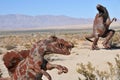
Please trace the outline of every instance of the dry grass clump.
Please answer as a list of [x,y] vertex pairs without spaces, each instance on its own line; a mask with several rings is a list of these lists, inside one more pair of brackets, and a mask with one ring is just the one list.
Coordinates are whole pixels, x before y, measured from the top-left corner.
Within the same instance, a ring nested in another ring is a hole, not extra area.
[[116,32],[111,41],[112,41],[112,44],[110,44],[114,47],[120,47],[120,32]]
[[[79,69],[78,67],[77,72],[84,76],[85,78],[85,80],[111,80],[113,79],[109,79],[109,73],[105,71],[102,71],[98,70],[94,67],[93,67],[92,63],[88,62],[88,64],[84,65],[83,63],[79,64]],[[79,76],[79,80],[82,80],[84,79],[81,79]]]
[[[77,64],[78,68],[77,67],[77,72],[85,77],[85,80],[120,80],[120,55],[116,55],[115,59],[116,65],[114,65],[110,62],[107,62],[109,69],[108,71],[102,71],[95,68],[92,64],[93,63],[88,62],[88,64],[84,65],[86,64],[80,63],[82,64]],[[79,80],[83,80],[80,78],[79,76]]]
[[116,32],[112,39],[113,42],[119,42],[120,44],[120,32]]
[[[86,79],[87,80],[95,80],[96,77],[94,73],[95,69],[95,66],[94,68],[90,62],[89,61],[87,65],[82,64],[84,63],[78,64],[79,68],[78,67],[77,72],[83,75]],[[78,79],[81,80],[81,78]]]
[[116,73],[117,73],[116,77],[120,80],[120,55],[117,55],[115,59],[116,65]]

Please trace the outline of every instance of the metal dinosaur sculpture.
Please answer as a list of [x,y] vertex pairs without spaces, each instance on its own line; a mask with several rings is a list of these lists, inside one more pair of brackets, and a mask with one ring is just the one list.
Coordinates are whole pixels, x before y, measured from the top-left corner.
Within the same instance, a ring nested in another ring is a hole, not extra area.
[[8,70],[10,74],[13,74],[17,65],[20,61],[24,59],[29,55],[30,51],[31,50],[22,50],[17,52],[13,51],[7,52],[3,57],[3,59],[4,63]]
[[[35,43],[32,48],[31,50],[27,50],[16,53],[17,52],[10,52],[5,55],[4,55],[3,59],[5,63],[5,64],[8,69],[12,74],[12,80],[19,80],[17,79],[24,80],[40,80],[42,79],[42,75],[44,75],[49,79],[47,80],[52,80],[50,75],[46,72],[46,70],[50,70],[55,68],[59,70],[58,73],[59,74],[63,73],[67,73],[68,71],[69,70],[65,67],[60,65],[54,64],[50,64],[46,59],[45,61],[44,56],[47,54],[54,53],[66,55],[69,55],[70,53],[71,48],[75,47],[74,46],[73,44],[62,39],[60,39],[54,36],[51,36],[49,39],[41,40]],[[11,57],[10,54],[12,54],[12,58],[10,59],[7,58],[8,56]],[[15,57],[14,55],[15,53]]]
[[[99,39],[99,37],[106,38],[104,42],[103,41],[103,46],[108,49],[108,48],[112,48],[111,47],[109,43],[110,40],[113,36],[115,32],[115,30],[109,29],[109,27],[112,22],[117,20],[118,19],[114,18],[111,20],[109,16],[109,14],[106,8],[103,6],[99,4],[96,6],[96,7],[98,11],[98,12],[95,17],[93,25],[93,33],[91,35],[87,35],[85,38],[89,41],[93,42],[92,46],[92,50],[100,49],[99,48],[97,45],[97,43]],[[89,38],[94,38],[94,40],[93,41]]]

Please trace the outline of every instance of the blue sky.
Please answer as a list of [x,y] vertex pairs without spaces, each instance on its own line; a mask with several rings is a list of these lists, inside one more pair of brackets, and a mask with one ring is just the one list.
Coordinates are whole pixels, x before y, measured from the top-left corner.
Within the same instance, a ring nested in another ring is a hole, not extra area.
[[101,4],[105,6],[108,10],[110,15],[110,17],[115,17],[120,18],[120,0],[0,0],[0,15],[13,14],[22,14],[35,16],[38,15],[63,15],[79,18],[94,18],[94,16],[95,16],[97,12],[96,7],[97,4]]

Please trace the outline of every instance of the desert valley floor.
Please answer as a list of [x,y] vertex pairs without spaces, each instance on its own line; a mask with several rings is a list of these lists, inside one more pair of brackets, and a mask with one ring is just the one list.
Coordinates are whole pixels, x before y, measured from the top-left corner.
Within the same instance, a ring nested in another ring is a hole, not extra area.
[[[67,67],[69,71],[67,72],[69,73],[59,75],[57,74],[57,70],[55,69],[48,71],[47,72],[51,75],[53,80],[87,80],[84,78],[86,78],[83,72],[80,71],[84,71],[81,69],[85,69],[86,72],[87,70],[86,74],[91,74],[96,75],[96,80],[119,80],[120,79],[119,75],[120,69],[120,49],[119,41],[116,39],[118,41],[117,45],[118,47],[112,49],[106,50],[102,45],[103,38],[102,40],[101,38],[98,44],[98,45],[100,48],[100,50],[91,50],[91,45],[93,44],[80,38],[83,38],[83,35],[76,33],[68,34],[70,33],[67,33],[63,34],[56,34],[56,36],[67,40],[72,42],[76,45],[75,46],[71,51],[71,53],[72,54],[64,56],[66,55],[53,54],[45,56],[45,57],[50,63],[54,63],[62,65]],[[31,44],[40,39],[42,39],[46,38],[52,34],[46,33],[48,34],[43,34],[43,35],[38,33],[32,34],[34,33],[27,35],[26,34],[18,35],[11,35],[1,36],[0,41],[1,39],[0,46],[0,68],[3,74],[2,77],[9,77],[8,71],[4,65],[2,58],[5,52],[12,50],[20,50],[25,49],[31,47]],[[43,80],[48,80],[44,77],[43,75]],[[82,67],[83,64],[85,68]],[[16,48],[12,47],[15,46],[16,46]],[[92,70],[88,69],[91,68]],[[114,72],[116,73],[111,73]],[[117,58],[117,62],[116,60]],[[117,75],[117,79],[116,78]],[[10,48],[12,49],[9,49]],[[111,71],[112,70],[114,71]]]

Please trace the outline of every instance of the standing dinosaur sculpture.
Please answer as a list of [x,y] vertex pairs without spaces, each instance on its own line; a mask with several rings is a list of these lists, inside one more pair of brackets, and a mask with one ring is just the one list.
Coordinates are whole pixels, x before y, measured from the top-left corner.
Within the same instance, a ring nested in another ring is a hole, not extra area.
[[[104,42],[103,41],[103,46],[108,49],[108,48],[112,48],[111,47],[109,43],[110,40],[113,36],[115,32],[114,30],[110,29],[109,28],[109,27],[112,22],[118,20],[115,18],[114,17],[111,21],[109,15],[109,14],[106,8],[103,6],[99,4],[96,6],[96,7],[98,11],[98,12],[95,17],[93,25],[93,33],[92,34],[85,37],[87,40],[93,42],[92,46],[92,50],[100,49],[99,48],[97,45],[97,43],[99,39],[99,37],[106,38]],[[94,40],[93,41],[89,38],[94,38]]]
[[[8,69],[12,74],[12,79],[15,80],[19,80],[17,79],[24,80],[40,80],[43,74],[44,75],[49,79],[47,80],[52,80],[50,75],[46,72],[46,70],[50,70],[54,68],[58,69],[58,71],[59,69],[58,74],[65,73],[69,72],[67,71],[69,70],[65,67],[60,65],[54,64],[50,64],[46,59],[45,61],[44,57],[46,54],[55,53],[66,55],[69,55],[70,53],[70,49],[73,48],[73,44],[66,41],[62,39],[60,39],[54,36],[52,36],[48,39],[42,40],[39,41],[34,44],[31,50],[22,51],[17,53],[13,52],[11,54],[17,54],[10,59],[5,59],[7,58],[6,56],[10,55],[10,53],[7,53],[3,58],[4,62],[8,62],[6,63],[5,64]],[[25,54],[27,53],[27,55],[24,55]],[[8,63],[9,61],[10,63],[10,64]],[[24,54],[23,53],[24,51]]]

